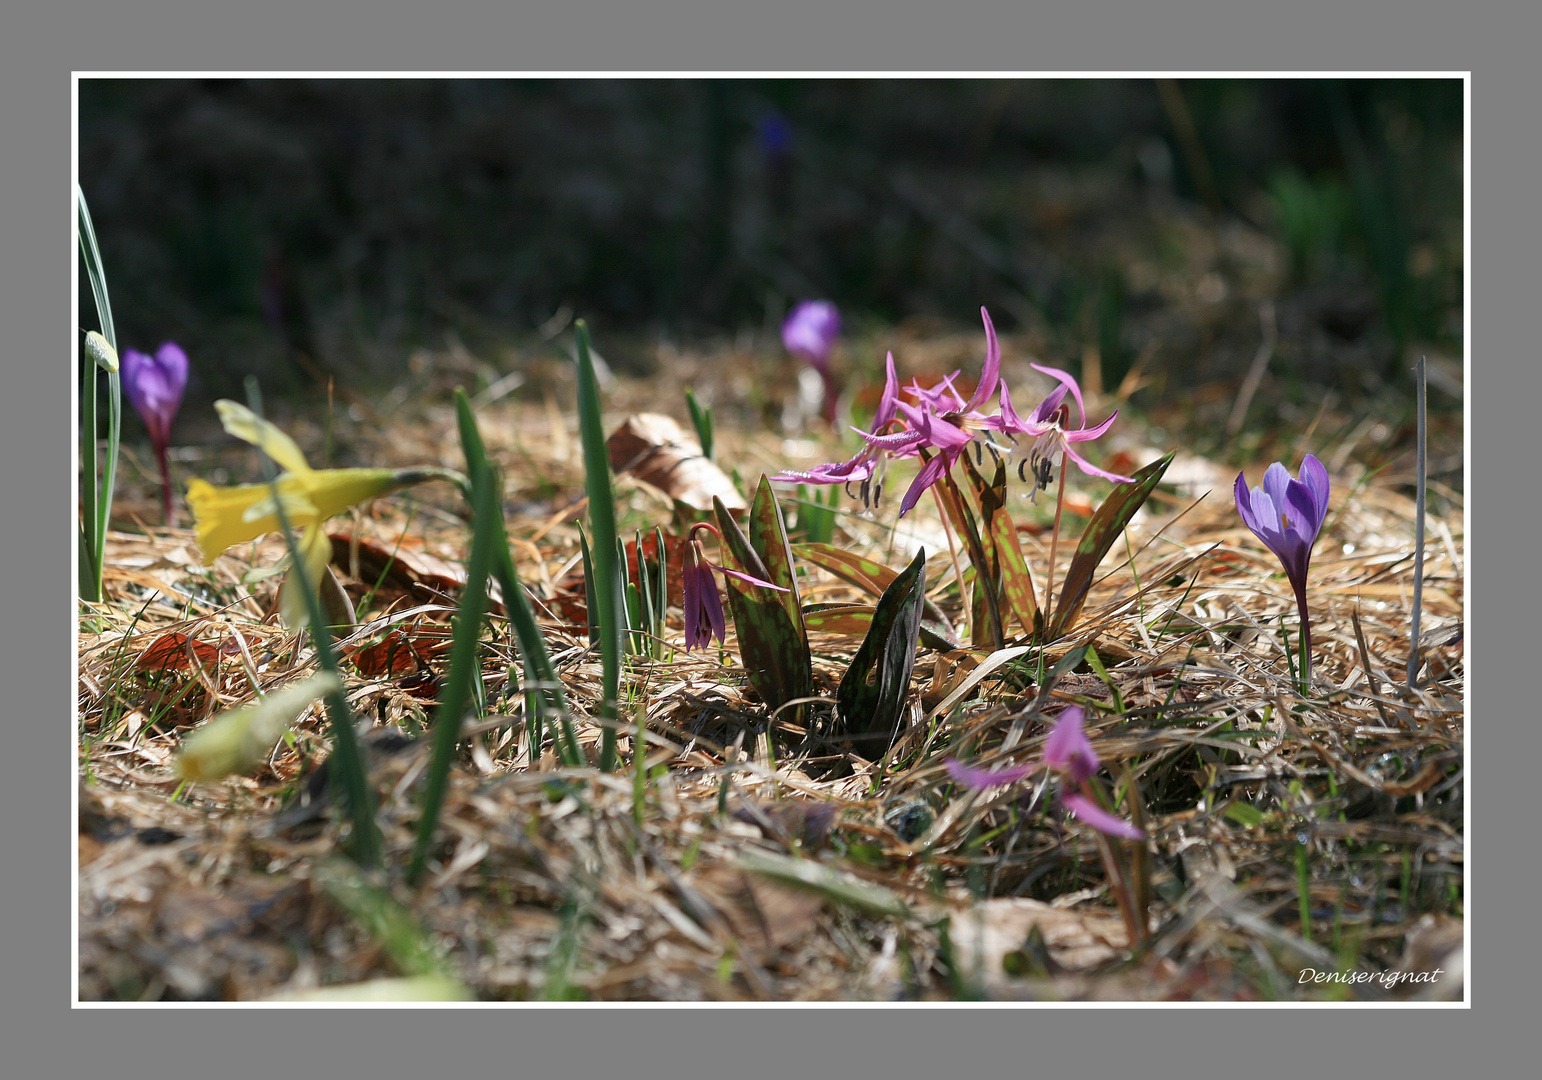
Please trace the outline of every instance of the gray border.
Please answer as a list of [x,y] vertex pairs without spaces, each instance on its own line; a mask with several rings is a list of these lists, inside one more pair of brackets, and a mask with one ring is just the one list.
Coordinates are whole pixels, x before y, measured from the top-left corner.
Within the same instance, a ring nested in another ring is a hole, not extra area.
[[[443,3],[386,13],[378,3],[268,4],[217,14],[201,3],[87,5],[65,1],[8,15],[0,63],[0,131],[7,141],[0,297],[8,384],[4,396],[5,506],[43,525],[8,531],[6,597],[15,613],[5,627],[6,747],[0,761],[4,802],[7,1063],[21,1075],[90,1075],[143,1063],[163,1074],[263,1075],[290,1065],[311,1073],[412,1075],[470,1064],[555,1067],[586,1075],[642,1063],[675,1073],[802,1071],[932,1075],[982,1063],[1021,1069],[1094,1062],[1105,1076],[1124,1064],[1202,1072],[1317,1067],[1345,1075],[1374,1063],[1414,1076],[1449,1074],[1485,1034],[1522,1040],[1536,988],[1506,981],[1520,942],[1536,940],[1518,918],[1531,896],[1517,870],[1527,865],[1528,783],[1536,767],[1537,723],[1514,675],[1536,663],[1518,588],[1501,582],[1504,564],[1488,558],[1472,600],[1486,616],[1469,641],[1482,643],[1477,716],[1497,718],[1475,745],[1481,852],[1493,852],[1469,899],[1484,928],[1476,937],[1476,1007],[1472,1012],[1350,1016],[1140,1012],[930,1012],[926,1014],[694,1012],[683,1008],[629,1012],[305,1016],[296,1014],[69,1011],[70,790],[56,726],[68,708],[70,622],[57,614],[70,589],[69,364],[45,361],[63,352],[73,254],[67,246],[70,69],[277,70],[570,69],[1020,70],[1046,66],[1098,69],[1474,69],[1476,248],[1474,441],[1487,476],[1525,461],[1529,395],[1517,379],[1536,344],[1526,318],[1535,307],[1536,212],[1527,197],[1536,177],[1534,46],[1539,22],[1498,4],[1291,3],[1246,16],[1232,3],[1062,5],[987,15],[958,2],[900,13],[873,0],[844,4],[760,5],[742,17],[711,3],[571,3],[539,10]],[[1519,514],[1496,500],[1478,530],[1482,549],[1512,561],[1526,540]]]

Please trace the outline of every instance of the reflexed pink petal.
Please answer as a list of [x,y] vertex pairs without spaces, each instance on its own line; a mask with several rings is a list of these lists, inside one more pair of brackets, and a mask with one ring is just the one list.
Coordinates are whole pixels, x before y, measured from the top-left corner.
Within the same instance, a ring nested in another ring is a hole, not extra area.
[[1075,378],[1063,370],[1033,363],[1029,363],[1031,367],[1058,380],[1064,384],[1077,402],[1080,415],[1079,426],[1084,428],[1086,424],[1086,416],[1084,403],[1079,386]]
[[790,592],[790,589],[773,584],[746,573],[713,564],[713,568],[724,574],[757,586],[783,592]]
[[1104,810],[1092,800],[1078,793],[1062,793],[1060,800],[1062,806],[1086,824],[1104,834],[1134,840],[1145,839],[1145,834],[1132,824]]
[[1086,474],[1117,483],[1133,483],[1133,478],[1112,473],[1092,465],[1083,458],[1067,444],[1064,449],[1066,456],[1076,464]]
[[884,390],[872,423],[874,430],[881,432],[886,425],[893,420],[898,402],[898,386],[892,351],[886,355],[886,373]]
[[1092,428],[1068,431],[1064,433],[1067,441],[1073,443],[1091,441],[1105,434],[1117,417],[1119,410],[1115,410],[1111,415],[1102,422]]
[[902,500],[899,517],[902,517],[914,507],[926,490],[936,483],[951,462],[946,455],[938,455],[927,462],[918,473]]
[[945,767],[954,781],[964,787],[974,790],[983,790],[991,787],[1011,785],[1019,782],[1032,773],[1034,766],[1029,764],[992,769],[974,767],[949,757],[945,762]]
[[995,330],[986,308],[980,308],[987,339],[987,353],[980,380],[969,402],[963,406],[962,411],[972,411],[995,395],[999,380],[1001,360],[1001,351]]

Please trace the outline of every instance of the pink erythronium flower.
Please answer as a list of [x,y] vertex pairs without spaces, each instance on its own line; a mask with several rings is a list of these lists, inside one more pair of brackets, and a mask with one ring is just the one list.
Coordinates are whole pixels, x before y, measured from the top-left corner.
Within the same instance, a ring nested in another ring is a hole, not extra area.
[[1299,469],[1299,479],[1292,478],[1283,464],[1276,461],[1266,469],[1262,486],[1249,489],[1241,472],[1236,479],[1234,493],[1237,509],[1245,524],[1280,560],[1297,600],[1303,644],[1307,666],[1304,676],[1310,672],[1310,629],[1306,598],[1307,577],[1312,549],[1325,521],[1331,485],[1325,466],[1313,454],[1306,454]]
[[717,533],[716,527],[706,523],[699,523],[690,530],[682,554],[682,576],[684,597],[685,645],[687,651],[709,645],[714,635],[722,645],[726,636],[726,621],[721,595],[713,575],[714,570],[752,584],[782,592],[789,590],[747,574],[709,562],[702,542],[695,538],[695,533],[702,528]]
[[[992,426],[1014,440],[1020,436],[1034,439],[1021,469],[1033,477],[1036,485],[1035,491],[1046,489],[1053,476],[1054,457],[1062,452],[1086,474],[1117,483],[1131,483],[1134,479],[1095,467],[1071,448],[1072,444],[1092,441],[1106,433],[1118,416],[1118,409],[1100,423],[1088,429],[1083,398],[1077,381],[1068,372],[1034,363],[1033,368],[1058,380],[1062,385],[1045,398],[1025,420],[1014,411],[1006,384],[1000,385],[1000,411]],[[1080,428],[1067,430],[1069,411],[1063,402],[1068,392],[1076,400],[1080,417]]]
[[[1133,825],[1102,809],[1092,792],[1091,779],[1099,767],[1100,762],[1083,730],[1084,710],[1078,706],[1069,706],[1061,715],[1044,745],[1043,764],[1064,778],[1058,795],[1061,805],[1091,827],[1105,834],[1135,840],[1144,839],[1144,833]],[[1014,784],[1025,778],[1033,769],[1032,765],[987,769],[971,766],[951,758],[944,763],[953,781],[968,789],[977,790]]]

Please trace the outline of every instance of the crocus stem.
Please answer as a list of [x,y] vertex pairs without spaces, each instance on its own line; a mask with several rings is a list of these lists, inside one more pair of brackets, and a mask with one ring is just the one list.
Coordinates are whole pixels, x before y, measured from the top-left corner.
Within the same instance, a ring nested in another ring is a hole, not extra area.
[[168,455],[168,447],[163,444],[156,447],[163,486],[163,500],[164,522],[169,529],[176,526],[173,490]]
[[931,492],[936,502],[948,542],[950,557],[959,586],[959,594],[966,618],[970,625],[967,629],[970,633],[970,640],[972,640],[972,607],[957,556],[955,540],[951,523],[936,486],[932,486]]
[[1303,694],[1307,694],[1310,688],[1311,635],[1305,585],[1295,589],[1300,625],[1300,655],[1301,659],[1300,670],[1301,685]]
[[1047,616],[1052,610],[1051,601],[1055,575],[1056,559],[1064,498],[1064,485],[1063,481],[1064,467],[1062,463],[1061,475],[1057,478],[1057,497],[1056,510],[1052,533],[1045,592],[1044,610]]

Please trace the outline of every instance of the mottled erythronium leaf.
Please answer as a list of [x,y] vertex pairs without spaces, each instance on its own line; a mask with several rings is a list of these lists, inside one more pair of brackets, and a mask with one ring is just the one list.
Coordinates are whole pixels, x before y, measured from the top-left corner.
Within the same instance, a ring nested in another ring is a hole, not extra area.
[[[828,544],[809,543],[793,545],[793,552],[799,557],[820,567],[840,579],[877,597],[892,583],[898,572],[878,562]],[[941,644],[928,643],[930,647],[954,649],[962,647],[952,623],[929,598],[923,601],[922,640],[929,635],[937,639]],[[829,629],[810,625],[809,629]]]
[[950,473],[944,472],[934,490],[940,493],[941,501],[950,522],[963,539],[971,563],[975,570],[975,596],[977,613],[985,617],[973,619],[972,644],[991,644],[998,652],[1004,645],[1004,628],[995,589],[984,585],[993,575],[993,567],[984,547],[978,526]]
[[[817,604],[804,607],[803,616],[807,631],[856,636],[865,636],[870,629],[876,609],[875,605],[831,604]],[[924,610],[919,632],[920,643],[928,648],[945,652],[962,648],[961,644],[952,636],[942,636],[941,629],[927,619]]]
[[[729,598],[741,655],[749,681],[773,711],[793,699],[813,696],[812,663],[800,614],[795,624],[782,599],[783,594],[730,575],[726,577]],[[770,571],[720,500],[714,498],[714,508],[719,525],[724,568],[775,584]]]
[[788,591],[776,594],[800,637],[805,637],[800,600],[791,548],[787,535],[785,519],[768,478],[762,476],[751,506],[748,522],[748,539],[768,571],[767,581]]
[[1097,567],[1125,527],[1159,482],[1173,459],[1174,451],[1137,471],[1131,483],[1118,486],[1093,515],[1079,543],[1061,587],[1054,614],[1048,627],[1047,640],[1056,640],[1074,623],[1089,593]]
[[1003,623],[1007,609],[1015,617],[1027,637],[1034,636],[1039,616],[1032,577],[1021,549],[1016,526],[1006,508],[1005,493],[1006,468],[999,462],[994,477],[988,484],[966,455],[964,461],[981,509],[982,520],[981,537],[998,592],[998,608],[1002,609]]
[[897,728],[913,672],[925,584],[925,549],[920,550],[908,568],[895,578],[877,603],[870,628],[838,688],[837,701],[840,715],[849,733],[893,732]]

